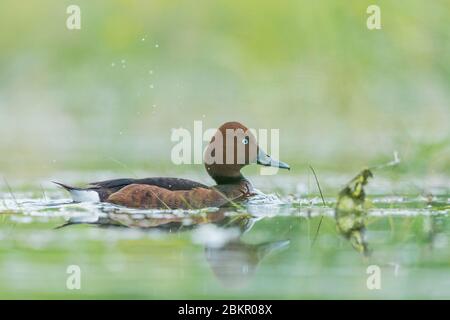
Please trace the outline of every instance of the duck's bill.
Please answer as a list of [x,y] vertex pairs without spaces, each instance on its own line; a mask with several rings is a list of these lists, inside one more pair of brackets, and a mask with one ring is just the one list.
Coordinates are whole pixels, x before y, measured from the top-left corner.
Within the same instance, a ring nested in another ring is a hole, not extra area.
[[272,158],[262,150],[260,149],[258,153],[257,160],[257,164],[259,164],[265,166],[275,167],[279,168],[291,170],[289,165],[285,163]]

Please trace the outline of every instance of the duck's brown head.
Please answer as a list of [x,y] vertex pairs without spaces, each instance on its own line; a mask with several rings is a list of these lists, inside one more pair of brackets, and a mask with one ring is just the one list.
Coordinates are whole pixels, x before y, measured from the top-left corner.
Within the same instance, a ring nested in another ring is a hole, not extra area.
[[205,152],[204,161],[208,174],[219,184],[233,183],[242,179],[241,169],[245,166],[253,163],[265,166],[269,166],[287,169],[290,169],[289,165],[280,161],[273,159],[258,146],[256,138],[250,130],[239,122],[228,122],[220,126],[212,138]]

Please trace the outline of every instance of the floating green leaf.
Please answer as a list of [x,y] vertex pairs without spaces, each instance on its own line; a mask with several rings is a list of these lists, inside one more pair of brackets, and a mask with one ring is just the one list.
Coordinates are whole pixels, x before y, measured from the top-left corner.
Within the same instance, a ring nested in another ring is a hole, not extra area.
[[337,202],[335,212],[336,224],[338,232],[351,242],[352,245],[357,251],[362,253],[366,256],[369,254],[368,245],[365,239],[365,231],[367,215],[365,208],[365,193],[364,188],[368,181],[373,175],[370,169],[364,169],[354,178],[340,191]]

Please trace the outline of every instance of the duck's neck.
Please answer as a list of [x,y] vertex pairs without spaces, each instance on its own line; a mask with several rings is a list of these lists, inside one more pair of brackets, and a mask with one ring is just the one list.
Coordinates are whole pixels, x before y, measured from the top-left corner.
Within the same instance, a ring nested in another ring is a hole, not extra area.
[[238,176],[212,176],[212,177],[218,185],[231,184],[239,184],[243,181],[247,181],[247,180],[240,172]]
[[235,199],[243,196],[247,197],[256,193],[251,182],[241,175],[240,177],[225,177],[219,178],[215,177],[214,180],[218,183],[213,188],[222,193],[226,198]]

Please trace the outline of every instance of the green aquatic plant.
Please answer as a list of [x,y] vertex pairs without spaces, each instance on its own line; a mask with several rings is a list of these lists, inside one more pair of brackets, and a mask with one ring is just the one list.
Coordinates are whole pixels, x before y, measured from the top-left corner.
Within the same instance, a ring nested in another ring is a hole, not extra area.
[[367,208],[368,204],[366,201],[365,187],[368,183],[369,178],[373,178],[372,171],[396,166],[401,162],[398,154],[395,150],[392,160],[383,164],[364,169],[349,182],[345,186],[339,193],[335,209],[335,215],[337,231],[347,239],[348,239],[354,248],[365,256],[369,256],[370,252],[365,236],[365,232],[367,224]]
[[369,169],[364,169],[341,190],[339,194],[335,210],[336,227],[339,233],[349,240],[354,248],[366,256],[369,255],[368,245],[365,239],[365,233],[367,221],[366,200],[366,196],[364,188],[367,184],[369,179],[373,177],[372,171]]
[[[320,184],[315,171],[313,167],[311,166],[309,166],[312,172],[315,179],[316,184],[318,188],[324,207],[326,206],[326,204],[322,191]],[[311,248],[313,247],[315,242],[316,242],[323,220],[323,216],[322,214],[318,225],[313,239],[311,244]]]

